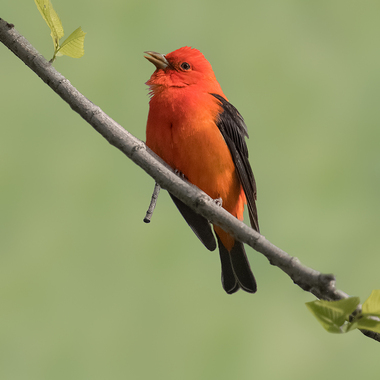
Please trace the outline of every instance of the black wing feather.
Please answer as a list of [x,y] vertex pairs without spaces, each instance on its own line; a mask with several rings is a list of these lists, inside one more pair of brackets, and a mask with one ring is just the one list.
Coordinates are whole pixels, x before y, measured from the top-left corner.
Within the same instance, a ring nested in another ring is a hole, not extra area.
[[248,137],[248,131],[243,118],[236,108],[224,98],[217,94],[210,94],[218,99],[223,110],[219,115],[217,122],[217,125],[230,151],[239,178],[246,196],[250,220],[252,228],[259,232],[258,218],[256,204],[257,192],[255,179],[248,159],[248,149],[245,141],[245,137]]
[[188,206],[173,195],[169,193],[173,201],[177,207],[183,217],[196,235],[206,248],[212,251],[216,249],[216,242],[210,224],[207,219],[202,216],[194,211]]

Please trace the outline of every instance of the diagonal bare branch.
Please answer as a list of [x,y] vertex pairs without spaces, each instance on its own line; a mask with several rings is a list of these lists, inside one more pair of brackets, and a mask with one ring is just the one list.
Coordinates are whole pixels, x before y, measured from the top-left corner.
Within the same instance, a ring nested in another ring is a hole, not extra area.
[[[61,74],[11,25],[0,18],[0,41],[6,46],[17,56],[81,116],[85,120],[111,144],[121,151],[135,163],[143,169],[163,188],[169,191],[212,223],[221,227],[240,241],[245,243],[264,255],[272,265],[279,267],[284,272],[299,286],[304,290],[310,292],[320,299],[331,300],[338,300],[349,296],[337,288],[335,278],[332,274],[324,274],[304,265],[297,259],[271,243],[263,236],[234,217],[216,204],[209,196],[193,185],[185,181],[174,173],[172,169],[148,148],[145,143],[132,135],[83,95]],[[380,334],[362,330],[363,334],[380,342]]]

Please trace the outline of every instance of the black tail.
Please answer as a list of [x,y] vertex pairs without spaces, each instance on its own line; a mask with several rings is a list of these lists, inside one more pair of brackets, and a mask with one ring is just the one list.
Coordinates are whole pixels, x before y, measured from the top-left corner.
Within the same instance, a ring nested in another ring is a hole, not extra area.
[[222,271],[222,285],[224,289],[228,294],[232,294],[241,288],[245,291],[251,293],[255,293],[257,289],[257,285],[245,252],[244,246],[240,241],[235,241],[235,244],[230,252],[225,248],[218,236],[217,235]]
[[[229,294],[233,294],[241,288],[245,291],[251,293],[255,293],[257,289],[256,282],[251,270],[245,251],[244,246],[241,242],[235,240],[235,244],[230,252],[224,247],[217,235],[222,271],[222,284],[225,291]],[[180,212],[188,224],[206,248],[212,251],[216,248],[216,242],[210,224],[205,218],[198,214],[176,197],[169,193]]]

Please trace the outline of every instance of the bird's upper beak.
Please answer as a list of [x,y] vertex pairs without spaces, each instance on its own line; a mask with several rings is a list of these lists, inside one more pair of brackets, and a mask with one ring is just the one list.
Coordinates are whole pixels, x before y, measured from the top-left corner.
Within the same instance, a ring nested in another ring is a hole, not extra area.
[[172,65],[170,65],[170,64],[165,57],[165,55],[156,52],[150,51],[145,51],[147,52],[143,52],[148,55],[145,55],[144,57],[156,66],[157,69],[164,69]]

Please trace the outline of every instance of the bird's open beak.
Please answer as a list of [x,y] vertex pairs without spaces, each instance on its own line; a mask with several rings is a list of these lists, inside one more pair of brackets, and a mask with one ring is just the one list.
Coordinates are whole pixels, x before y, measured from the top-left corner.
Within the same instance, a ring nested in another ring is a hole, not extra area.
[[167,60],[164,55],[156,52],[151,51],[147,51],[143,53],[147,54],[144,57],[156,66],[157,69],[164,69],[170,66],[170,64]]

